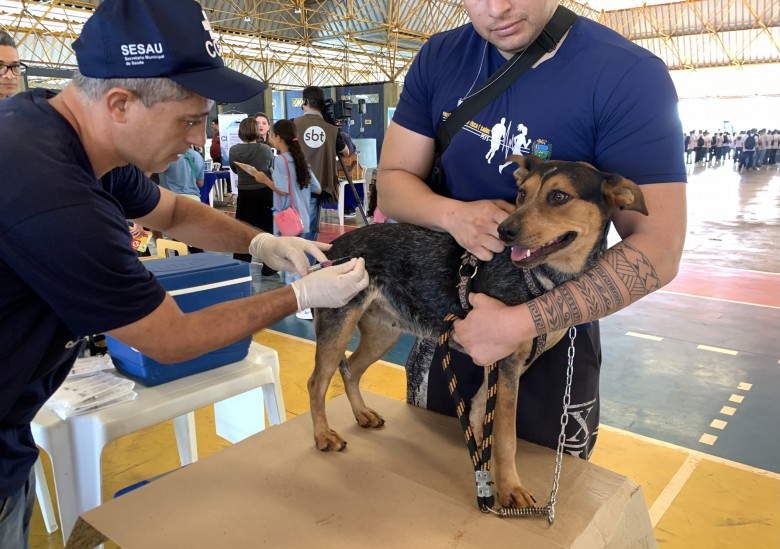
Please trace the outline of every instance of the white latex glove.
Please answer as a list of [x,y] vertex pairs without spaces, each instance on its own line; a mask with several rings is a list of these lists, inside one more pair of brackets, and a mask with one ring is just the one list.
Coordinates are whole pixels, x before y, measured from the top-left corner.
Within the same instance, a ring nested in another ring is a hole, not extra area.
[[261,233],[253,238],[249,246],[249,253],[258,258],[269,267],[277,271],[294,271],[304,277],[308,272],[309,261],[305,253],[311,254],[318,262],[328,261],[323,251],[328,251],[332,245],[307,240],[297,237],[277,237],[268,233]]
[[299,310],[310,308],[331,308],[340,307],[346,304],[358,293],[367,287],[369,282],[369,276],[365,268],[365,262],[363,258],[354,258],[346,263],[322,269],[307,275],[291,284],[295,293]]

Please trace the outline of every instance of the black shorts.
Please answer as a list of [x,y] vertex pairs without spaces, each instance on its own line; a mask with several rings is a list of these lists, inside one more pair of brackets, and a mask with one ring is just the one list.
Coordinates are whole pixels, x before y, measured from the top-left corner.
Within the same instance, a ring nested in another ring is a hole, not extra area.
[[[568,361],[569,338],[567,334],[558,344],[544,353],[520,379],[517,416],[517,436],[527,441],[556,449],[559,436]],[[566,435],[565,451],[583,459],[588,459],[595,445],[599,422],[599,378],[601,359],[599,325],[595,322],[589,325],[579,327],[575,341],[575,357]],[[455,416],[455,406],[449,393],[441,364],[443,352],[433,341],[418,340],[410,353],[407,363],[407,402],[448,415]],[[457,377],[459,390],[468,410],[471,400],[483,382],[484,369],[474,364],[468,355],[451,350],[451,366]]]

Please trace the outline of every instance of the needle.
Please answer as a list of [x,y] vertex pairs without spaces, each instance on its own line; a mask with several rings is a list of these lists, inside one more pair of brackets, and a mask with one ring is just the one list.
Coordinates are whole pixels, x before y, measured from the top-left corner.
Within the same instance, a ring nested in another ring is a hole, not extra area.
[[348,257],[337,258],[339,259],[330,260],[311,266],[308,271],[310,273],[315,272],[323,268],[324,268],[345,263],[352,259],[349,255]]

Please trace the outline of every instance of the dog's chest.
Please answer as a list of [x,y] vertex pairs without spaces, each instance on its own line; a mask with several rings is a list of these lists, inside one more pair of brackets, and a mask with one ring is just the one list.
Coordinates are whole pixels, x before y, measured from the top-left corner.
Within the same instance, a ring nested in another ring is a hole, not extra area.
[[481,265],[472,281],[470,292],[483,293],[499,300],[508,305],[515,305],[526,302],[544,293],[553,287],[552,281],[545,276],[518,268],[513,264],[506,254],[499,254],[492,261]]

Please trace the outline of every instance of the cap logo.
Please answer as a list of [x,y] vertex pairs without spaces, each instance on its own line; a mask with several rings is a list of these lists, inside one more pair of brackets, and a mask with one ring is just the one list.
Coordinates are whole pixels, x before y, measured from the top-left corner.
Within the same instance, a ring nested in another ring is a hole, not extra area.
[[124,57],[125,65],[128,66],[143,65],[147,61],[161,60],[165,58],[162,43],[152,43],[124,44],[120,45],[120,51]]
[[206,14],[204,10],[201,10],[203,18],[202,25],[205,31],[209,33],[210,40],[205,41],[205,45],[206,51],[210,57],[215,58],[222,54],[218,43],[212,31],[212,28]]

